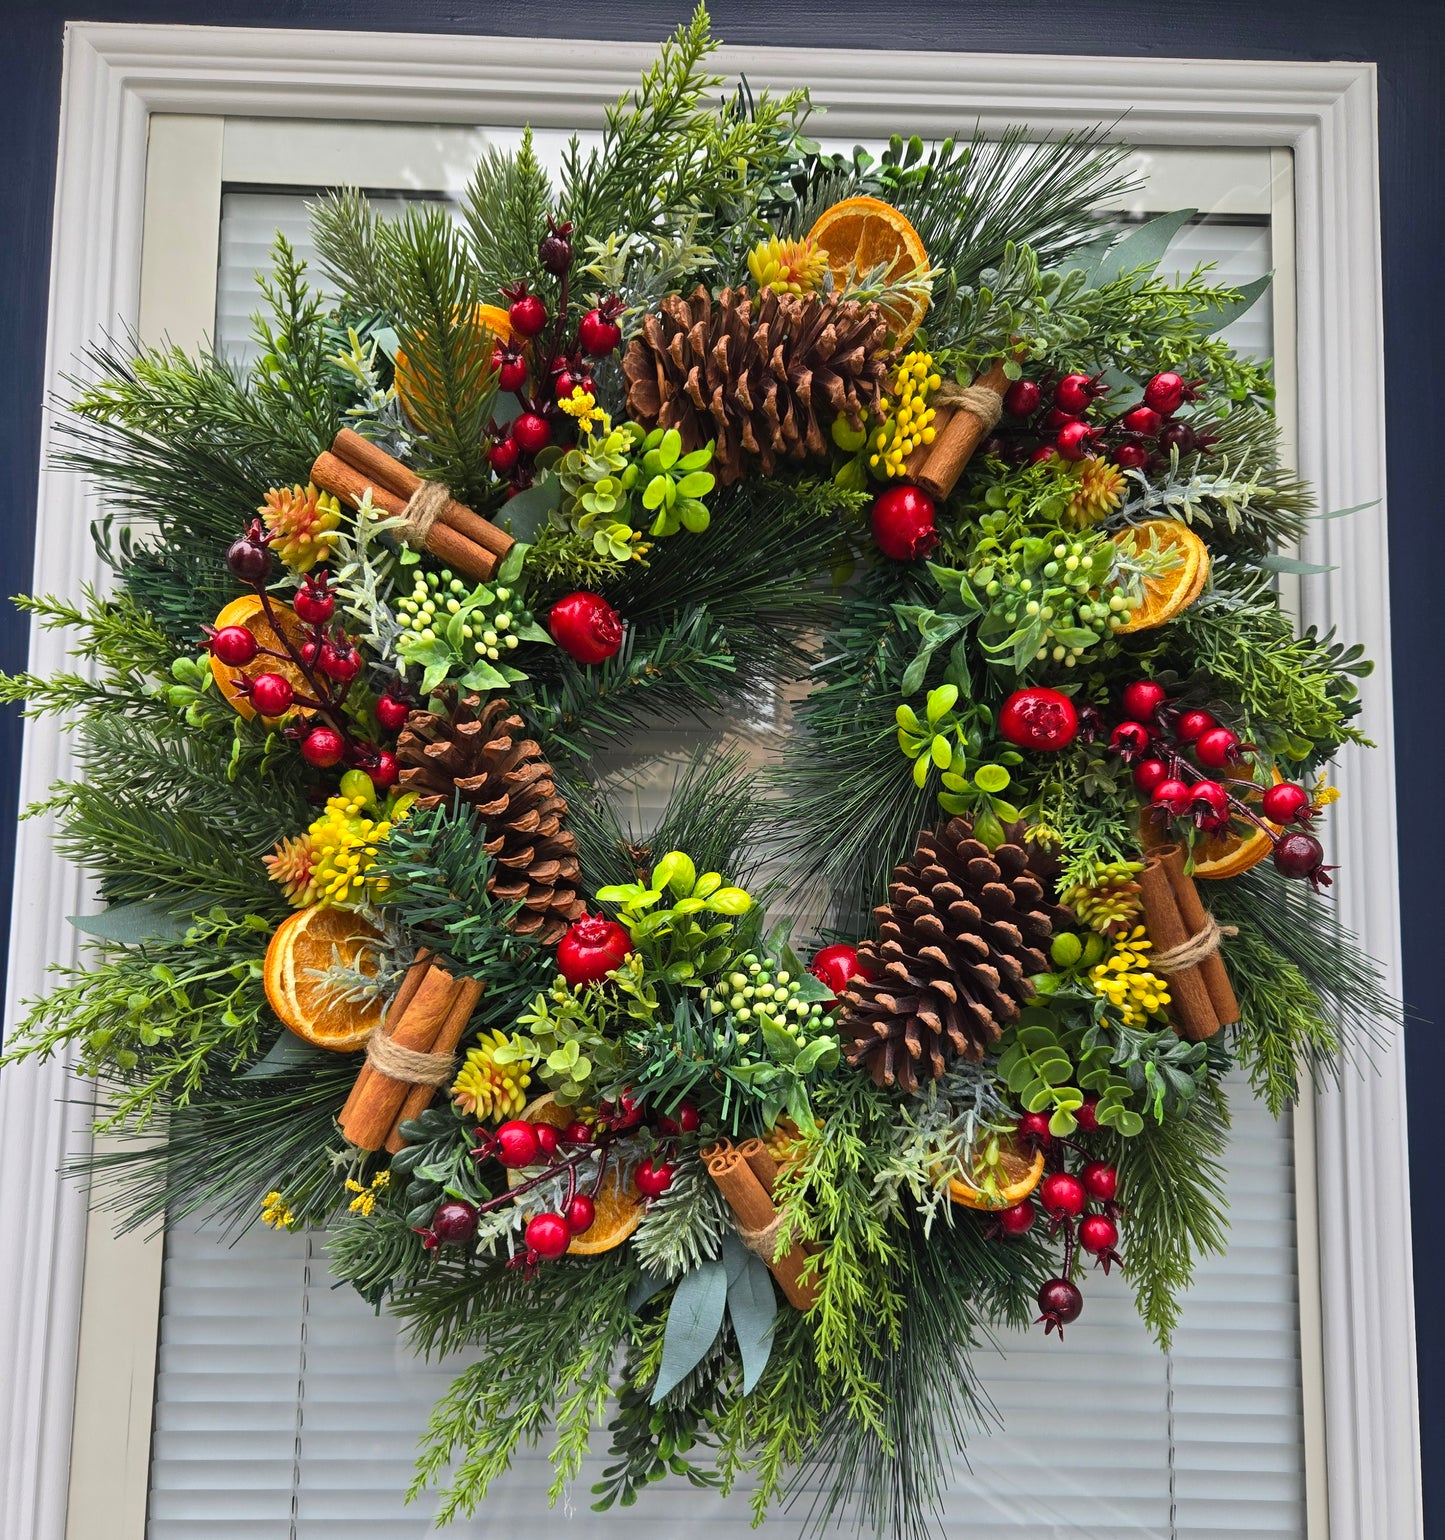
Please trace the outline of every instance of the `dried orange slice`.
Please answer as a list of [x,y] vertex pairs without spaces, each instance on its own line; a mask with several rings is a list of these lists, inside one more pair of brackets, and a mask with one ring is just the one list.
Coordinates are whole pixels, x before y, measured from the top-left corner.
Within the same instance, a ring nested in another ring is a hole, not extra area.
[[1160,627],[1173,619],[1197,599],[1209,574],[1210,558],[1204,542],[1182,520],[1154,519],[1122,530],[1113,537],[1115,544],[1136,554],[1154,550],[1175,555],[1177,559],[1163,572],[1142,578],[1143,602],[1118,630],[1124,633]]
[[[1194,877],[1215,880],[1237,876],[1259,864],[1272,851],[1272,842],[1268,833],[1254,825],[1248,825],[1245,831],[1237,833],[1231,829],[1218,834],[1209,834],[1193,846]],[[1244,801],[1257,802],[1262,795],[1263,787],[1258,793],[1244,793]],[[1272,776],[1275,783],[1283,781],[1279,771],[1275,769]],[[1279,826],[1270,823],[1270,828],[1279,833]]]
[[[289,660],[261,653],[244,667],[224,664],[212,654],[210,664],[215,681],[223,696],[238,714],[248,719],[256,715],[254,708],[235,683],[238,676],[253,679],[263,673],[277,673],[288,679],[297,690],[305,692],[309,687],[299,668]],[[249,631],[261,647],[283,652],[282,641],[266,616],[258,594],[246,594],[226,604],[213,623],[217,630],[238,625]],[[307,628],[291,608],[275,599],[270,599],[271,612],[287,638],[298,650],[306,638]]]
[[312,906],[287,917],[274,932],[264,960],[264,982],[268,1003],[286,1027],[311,1045],[339,1052],[359,1051],[384,1012],[380,1000],[360,1002],[337,999],[320,976],[335,963],[372,973],[368,963],[382,934],[355,912],[332,906]]
[[854,196],[830,207],[819,216],[807,237],[827,253],[829,267],[839,288],[857,282],[881,266],[888,282],[902,282],[912,273],[919,273],[919,282],[893,294],[885,306],[894,323],[894,346],[902,347],[921,323],[928,306],[927,253],[917,231],[902,213],[883,201],[869,196]]
[[975,1161],[973,1174],[980,1186],[955,1178],[949,1180],[949,1194],[954,1203],[977,1210],[996,1210],[1015,1206],[1032,1193],[1042,1178],[1044,1170],[1044,1156],[1041,1149],[1032,1149],[1005,1138],[1000,1138],[998,1160],[990,1166],[980,1155]]
[[[423,418],[436,418],[442,406],[431,398],[421,373],[411,362],[404,350],[397,348],[394,381],[399,403],[415,427],[423,426],[418,419],[418,409]],[[468,367],[480,362],[483,356],[490,359],[495,343],[511,341],[512,330],[508,311],[500,306],[480,304],[473,309],[470,327],[473,333],[475,352],[469,351],[466,363]]]
[[[596,1197],[594,1223],[582,1234],[573,1238],[568,1248],[568,1254],[584,1256],[600,1254],[621,1245],[638,1228],[644,1211],[641,1197],[630,1175],[625,1185],[620,1180],[617,1166],[610,1163]],[[566,1128],[577,1117],[577,1109],[563,1106],[549,1093],[528,1103],[521,1116],[531,1122],[544,1122],[558,1128]],[[507,1176],[509,1187],[515,1187],[527,1178],[524,1172],[509,1170]]]

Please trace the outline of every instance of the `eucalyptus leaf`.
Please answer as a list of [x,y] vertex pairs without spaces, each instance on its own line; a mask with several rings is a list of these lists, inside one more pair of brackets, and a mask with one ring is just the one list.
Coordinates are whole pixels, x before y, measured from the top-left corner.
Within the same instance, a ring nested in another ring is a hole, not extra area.
[[556,475],[548,474],[510,499],[504,506],[502,513],[514,537],[520,541],[531,541],[546,524],[552,512],[560,507],[562,492],[561,482]]
[[[740,1271],[729,1282],[727,1290],[727,1308],[743,1365],[743,1394],[750,1393],[760,1379],[769,1359],[777,1310],[776,1294],[770,1271],[760,1258],[745,1251],[745,1262]],[[724,1241],[735,1239],[730,1234]]]
[[1157,267],[1175,236],[1187,225],[1197,211],[1192,208],[1157,216],[1132,230],[1105,252],[1095,265],[1089,276],[1091,286],[1102,287],[1125,273],[1142,269],[1150,272]]
[[68,923],[83,934],[102,940],[127,945],[134,945],[147,940],[171,940],[181,938],[192,925],[192,916],[187,913],[178,913],[164,903],[152,901],[110,907],[97,914],[69,916]]
[[676,1287],[665,1326],[661,1361],[651,1400],[655,1406],[699,1364],[712,1346],[722,1325],[728,1292],[727,1270],[720,1261],[707,1261],[683,1277]]

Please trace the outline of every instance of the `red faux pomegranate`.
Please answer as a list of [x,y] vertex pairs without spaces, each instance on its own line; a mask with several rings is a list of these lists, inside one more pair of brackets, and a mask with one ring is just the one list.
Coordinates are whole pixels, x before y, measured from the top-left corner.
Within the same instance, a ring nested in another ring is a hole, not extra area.
[[588,666],[603,662],[617,653],[623,641],[623,623],[616,609],[600,595],[589,591],[576,591],[556,601],[548,615],[548,629],[557,645],[577,661]]
[[620,965],[632,949],[631,937],[622,925],[599,916],[591,917],[584,916],[570,926],[557,948],[557,964],[566,981],[573,986],[599,982]]

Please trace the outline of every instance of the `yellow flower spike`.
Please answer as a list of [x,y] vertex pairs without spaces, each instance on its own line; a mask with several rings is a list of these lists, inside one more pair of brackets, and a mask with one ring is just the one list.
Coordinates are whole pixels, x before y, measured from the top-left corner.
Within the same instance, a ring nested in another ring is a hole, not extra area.
[[327,558],[338,537],[341,509],[337,498],[308,483],[304,488],[299,485],[268,489],[258,510],[273,538],[269,549],[296,572],[304,573],[319,561]]
[[296,1217],[279,1191],[274,1190],[267,1193],[262,1200],[261,1213],[262,1222],[268,1227],[280,1230],[292,1228],[296,1222]]
[[[521,1112],[527,1101],[527,1088],[531,1083],[531,1062],[517,1057],[510,1057],[516,1050],[515,1040],[495,1028],[490,1034],[482,1034],[476,1045],[468,1050],[465,1061],[451,1087],[451,1094],[458,1107],[469,1116],[488,1117],[499,1123]],[[508,1050],[508,1061],[498,1063],[498,1050]]]

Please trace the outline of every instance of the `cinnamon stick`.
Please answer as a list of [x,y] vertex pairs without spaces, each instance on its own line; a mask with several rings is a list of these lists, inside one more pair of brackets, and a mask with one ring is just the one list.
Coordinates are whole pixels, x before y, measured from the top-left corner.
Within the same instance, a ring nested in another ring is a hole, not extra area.
[[744,1159],[766,1193],[771,1197],[779,1168],[773,1156],[761,1139],[752,1138],[737,1146],[738,1153]]
[[915,483],[923,472],[934,447],[956,414],[956,407],[946,402],[936,406],[933,422],[934,438],[932,442],[920,445],[912,451],[904,465],[904,478]]
[[[421,486],[421,479],[408,467],[365,438],[349,429],[341,429],[334,438],[331,451],[334,456],[373,480],[374,485],[408,501]],[[512,536],[454,499],[446,504],[438,515],[438,521],[498,557],[504,557],[515,542]]]
[[[990,429],[983,419],[965,405],[960,405],[942,430],[938,430],[937,417],[934,424],[936,432],[927,458],[915,479],[917,485],[938,500],[950,494],[979,444]],[[986,372],[975,379],[974,386],[992,391],[1001,398],[1009,386],[1002,360],[998,360]]]
[[[429,970],[430,950],[422,948],[418,952],[404,979],[386,1009],[383,1021],[395,1021],[407,1007]],[[365,1082],[375,1073],[368,1062],[364,1062],[339,1116],[338,1121],[344,1121],[352,1110]]]
[[[435,1054],[454,1054],[485,987],[480,980],[464,979],[459,982],[456,1000],[437,1033],[429,1051]],[[410,1089],[395,1119],[385,1145],[388,1152],[395,1153],[405,1147],[407,1142],[400,1132],[401,1125],[421,1115],[432,1103],[439,1089],[435,1086],[419,1085]]]
[[[1184,850],[1177,846],[1172,846],[1160,856],[1169,878],[1184,925],[1191,936],[1200,934],[1209,926],[1210,918],[1201,901],[1194,878],[1185,870]],[[1220,1025],[1232,1025],[1240,1019],[1240,1008],[1221,954],[1216,949],[1201,961],[1199,968]]]
[[331,453],[324,450],[313,463],[310,480],[318,487],[333,494],[341,501],[354,507],[360,504],[366,492],[370,489],[373,505],[389,517],[404,516],[407,500],[388,490],[348,463]]
[[[1187,944],[1192,934],[1186,927],[1162,856],[1164,851],[1175,847],[1162,847],[1148,856],[1138,879],[1142,898],[1146,928],[1157,952],[1165,952]],[[1192,1041],[1199,1041],[1214,1036],[1221,1024],[1199,968],[1194,966],[1167,975],[1171,999],[1170,1014],[1180,1035]]]
[[[379,1150],[387,1139],[411,1088],[406,1082],[377,1071],[369,1062],[356,1082],[339,1119],[344,1138],[364,1150]],[[402,1011],[388,1013],[389,1030],[387,1034],[396,1047],[422,1053],[429,1053],[456,1002],[461,984],[431,962]]]
[[[733,1210],[745,1240],[750,1233],[756,1237],[774,1227],[780,1214],[748,1162],[730,1142],[724,1141],[703,1151],[707,1171]],[[796,1242],[782,1257],[762,1256],[788,1300],[798,1309],[806,1312],[816,1301],[819,1289],[815,1278],[804,1283],[801,1276],[810,1255]]]

